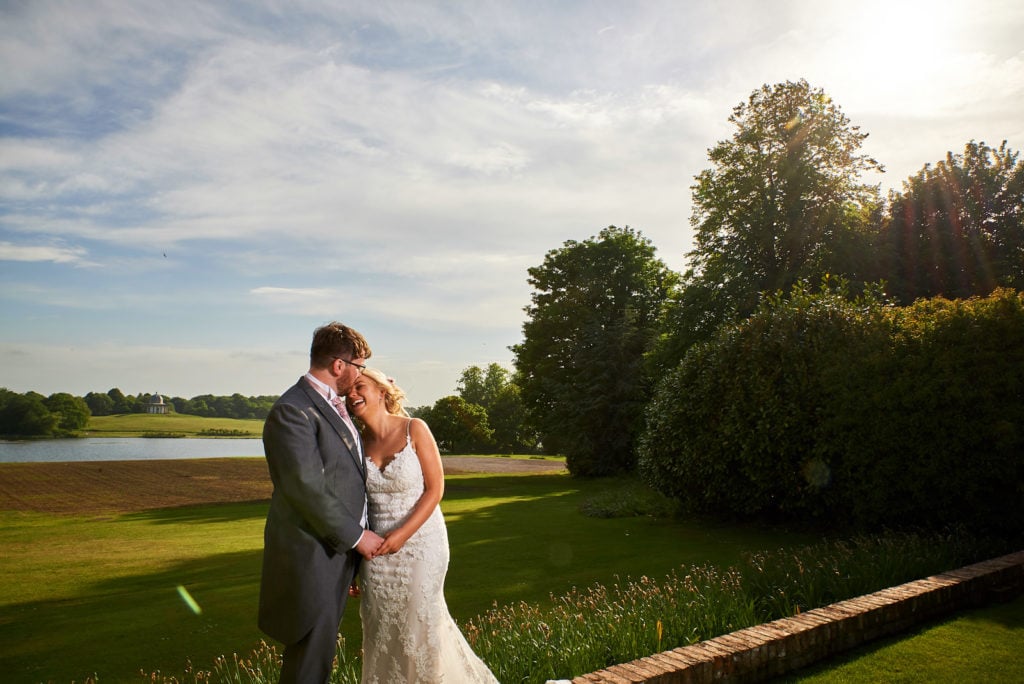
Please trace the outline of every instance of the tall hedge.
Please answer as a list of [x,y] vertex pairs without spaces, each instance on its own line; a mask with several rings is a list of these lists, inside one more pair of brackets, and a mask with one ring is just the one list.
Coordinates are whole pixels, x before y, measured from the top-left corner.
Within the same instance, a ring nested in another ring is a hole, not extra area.
[[860,381],[839,394],[836,437],[848,434],[847,440],[833,440],[832,448],[844,494],[843,505],[857,522],[872,526],[907,524],[926,526],[955,523],[1019,534],[1024,528],[1024,292],[1002,289],[985,298],[919,300],[912,305],[887,312],[894,323],[892,345],[883,361],[867,369]]
[[691,511],[731,517],[811,520],[842,527],[867,529],[907,525],[938,527],[953,523],[1004,530],[1021,530],[1024,482],[1024,294],[1003,289],[986,298],[960,301],[928,300],[900,309],[869,296],[851,302],[835,290],[812,294],[799,287],[788,297],[769,298],[749,320],[690,350],[680,365],[662,379],[649,406],[639,448],[640,473],[660,490],[680,500]]

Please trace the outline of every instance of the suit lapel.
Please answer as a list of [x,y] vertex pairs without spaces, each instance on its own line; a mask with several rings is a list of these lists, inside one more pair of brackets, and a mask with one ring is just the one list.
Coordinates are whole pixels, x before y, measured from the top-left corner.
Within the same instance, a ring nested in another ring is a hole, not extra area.
[[350,430],[333,406],[307,381],[302,378],[300,384],[313,403],[315,407],[333,428],[348,450],[350,456],[362,475],[364,482],[366,475],[364,465],[360,456],[360,449]]

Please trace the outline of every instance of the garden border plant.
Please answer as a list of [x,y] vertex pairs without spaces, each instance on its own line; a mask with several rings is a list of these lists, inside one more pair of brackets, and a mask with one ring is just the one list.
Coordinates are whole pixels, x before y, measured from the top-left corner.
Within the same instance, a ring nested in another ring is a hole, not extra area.
[[[712,565],[683,566],[660,581],[644,576],[617,582],[609,587],[597,584],[552,598],[550,608],[524,602],[494,608],[462,625],[469,642],[502,681],[528,684],[554,678],[568,678],[800,612],[977,561],[1006,550],[1004,542],[980,539],[961,530],[942,533],[888,533],[827,542],[791,550],[781,549],[749,555],[737,566],[722,570]],[[280,660],[276,649],[263,643],[247,658],[218,659],[211,670],[187,670],[180,678],[151,673],[148,680],[165,684],[211,682],[218,684],[270,684],[276,680]],[[359,661],[340,649],[333,684],[358,683]]]

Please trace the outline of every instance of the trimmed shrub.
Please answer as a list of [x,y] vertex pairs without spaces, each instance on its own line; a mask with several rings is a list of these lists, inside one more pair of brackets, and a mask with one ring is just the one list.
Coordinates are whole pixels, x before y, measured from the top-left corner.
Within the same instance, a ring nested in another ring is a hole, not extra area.
[[640,472],[648,482],[692,511],[732,517],[827,521],[834,526],[866,529],[913,525],[939,528],[951,523],[1014,531],[1021,530],[1024,481],[1024,294],[1002,289],[986,299],[921,301],[907,308],[890,307],[873,295],[847,301],[841,287],[812,294],[797,286],[789,298],[771,297],[747,321],[721,332],[714,341],[692,348],[677,368],[662,379],[649,406],[639,449]]
[[857,363],[858,381],[837,389],[829,452],[838,467],[836,474],[842,493],[842,509],[862,526],[913,525],[932,527],[961,522],[977,527],[1020,534],[1024,524],[1024,294],[1003,289],[986,298],[921,300],[908,307],[890,309],[894,336],[886,357],[875,363]]

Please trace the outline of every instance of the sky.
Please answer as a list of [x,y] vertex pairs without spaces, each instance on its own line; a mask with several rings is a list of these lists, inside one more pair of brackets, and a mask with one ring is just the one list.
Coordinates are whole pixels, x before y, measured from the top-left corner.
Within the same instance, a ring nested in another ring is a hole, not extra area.
[[861,150],[885,165],[885,174],[864,179],[887,190],[972,140],[1024,147],[1024,4],[1016,0],[865,0],[839,3],[817,0],[365,1],[200,1],[0,0],[0,386],[19,392],[158,392],[168,396],[281,394],[306,370],[313,328],[336,319],[364,333],[374,352],[370,363],[394,377],[416,407],[453,393],[464,368],[498,363],[509,369],[531,296],[527,270],[569,240],[584,241],[611,224],[640,230],[669,268],[683,272],[692,243],[690,185],[708,163],[707,150],[732,135],[730,112],[763,85],[803,79],[826,92],[868,137]]

